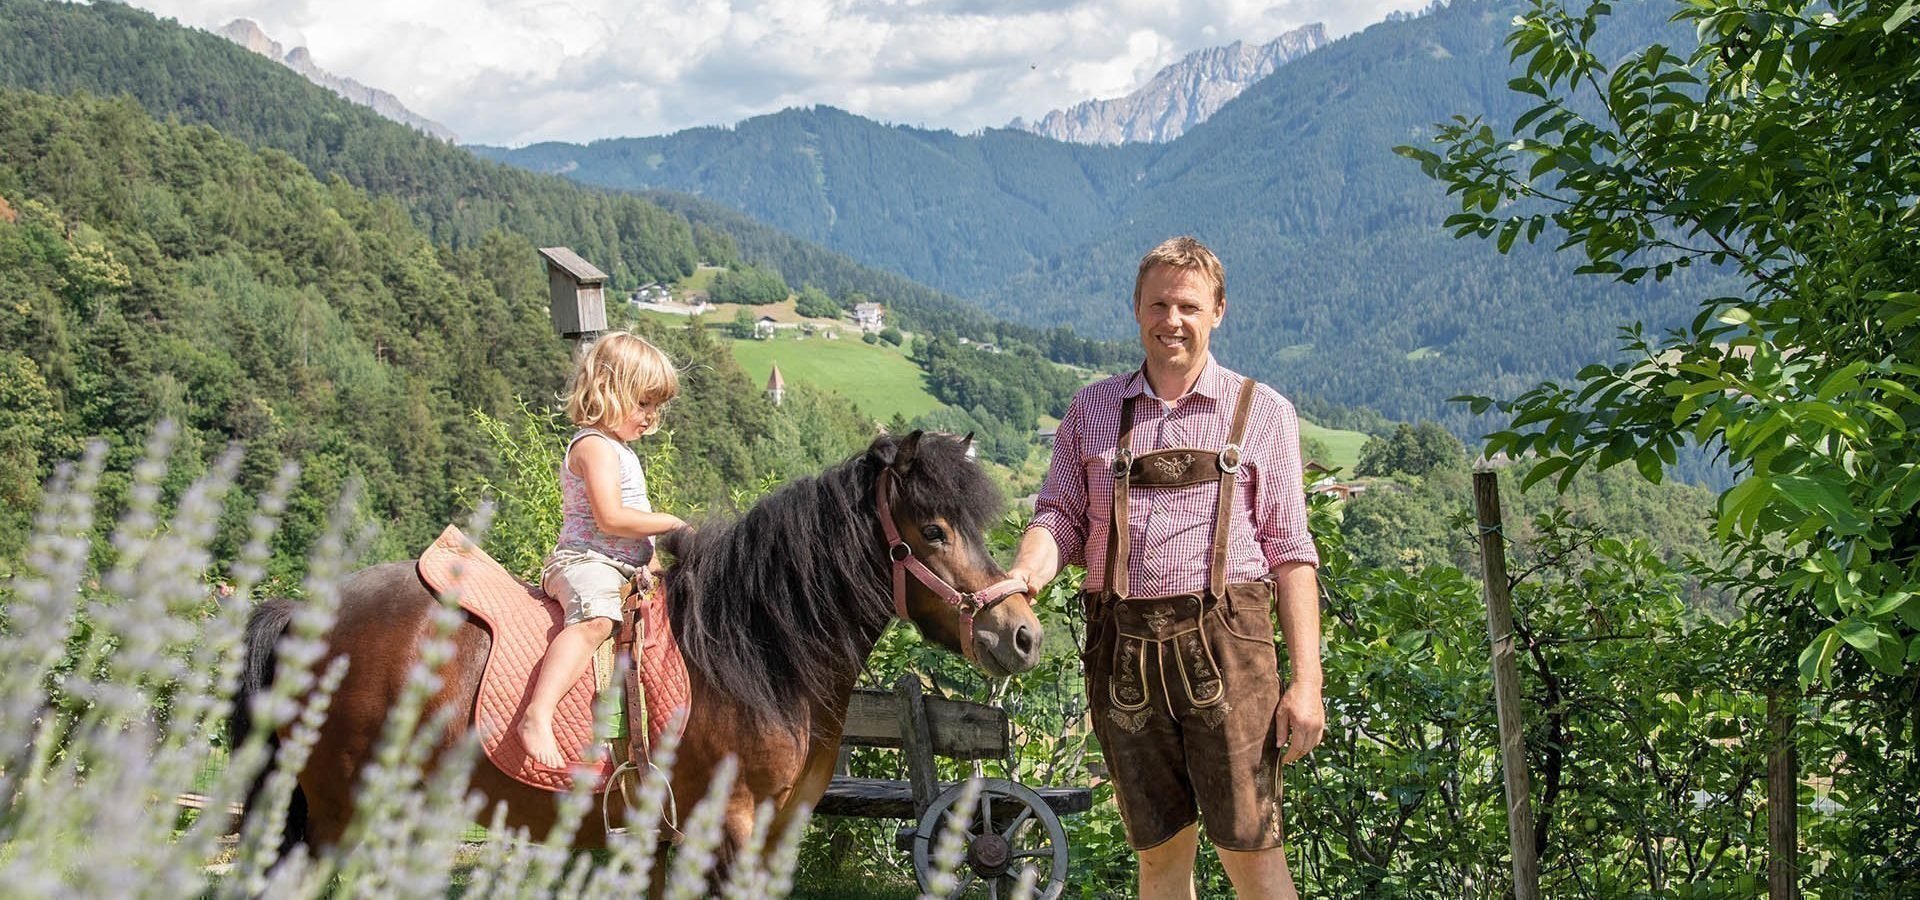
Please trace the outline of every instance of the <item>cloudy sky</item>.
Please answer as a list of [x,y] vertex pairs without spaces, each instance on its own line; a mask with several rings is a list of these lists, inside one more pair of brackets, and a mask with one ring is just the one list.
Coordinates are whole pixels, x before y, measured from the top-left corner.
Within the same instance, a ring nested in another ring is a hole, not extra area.
[[133,4],[210,31],[236,18],[251,18],[286,48],[305,44],[321,67],[395,94],[410,108],[453,129],[464,142],[517,145],[540,141],[660,134],[694,126],[724,124],[791,106],[832,105],[883,121],[968,132],[1093,98],[1124,95],[1188,52],[1237,40],[1261,43],[1302,24],[1323,22],[1333,38],[1360,29],[1393,11],[1423,8],[1426,0],[695,0],[134,0]]

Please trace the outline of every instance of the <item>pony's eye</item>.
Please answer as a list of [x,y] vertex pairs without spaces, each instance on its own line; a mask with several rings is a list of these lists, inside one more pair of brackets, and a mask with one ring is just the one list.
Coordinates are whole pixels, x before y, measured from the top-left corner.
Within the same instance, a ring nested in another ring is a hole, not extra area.
[[943,529],[936,525],[925,525],[921,530],[922,537],[930,543],[943,543],[946,539],[946,535]]

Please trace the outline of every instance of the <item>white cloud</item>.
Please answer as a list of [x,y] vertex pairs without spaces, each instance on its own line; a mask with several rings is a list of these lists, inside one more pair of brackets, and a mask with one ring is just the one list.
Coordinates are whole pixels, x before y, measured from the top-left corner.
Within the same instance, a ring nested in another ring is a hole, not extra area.
[[694,126],[724,124],[791,106],[826,104],[885,121],[972,132],[1089,99],[1125,94],[1186,53],[1236,40],[1262,42],[1299,25],[1323,21],[1332,37],[1355,31],[1393,11],[1423,8],[1427,0],[898,0],[267,0],[134,0],[139,6],[211,30],[235,18],[251,18],[283,46],[307,45],[319,66],[396,95],[414,111],[441,122],[471,142],[508,144],[664,133]]

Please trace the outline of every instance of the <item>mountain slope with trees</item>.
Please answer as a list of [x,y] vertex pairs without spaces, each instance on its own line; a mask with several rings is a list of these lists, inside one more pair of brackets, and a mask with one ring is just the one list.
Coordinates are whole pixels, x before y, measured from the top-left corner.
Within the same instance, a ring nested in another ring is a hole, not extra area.
[[[1391,148],[1420,138],[1457,113],[1510,122],[1525,100],[1505,89],[1513,73],[1503,41],[1509,21],[1526,6],[1516,0],[1460,0],[1418,17],[1381,23],[1282,67],[1175,142],[1107,148],[1060,144],[995,129],[971,137],[885,126],[833,109],[793,110],[740,123],[660,137],[482,152],[589,183],[690,191],[874,264],[973,299],[992,312],[1035,325],[1064,323],[1089,336],[1122,337],[1132,329],[1123,307],[1140,253],[1167,235],[1192,232],[1216,248],[1227,264],[1233,311],[1217,345],[1228,361],[1303,398],[1372,407],[1398,419],[1438,419],[1460,434],[1473,429],[1468,413],[1444,402],[1456,393],[1509,391],[1576,371],[1628,321],[1673,326],[1692,314],[1688,296],[1715,289],[1712,275],[1685,285],[1611,285],[1574,279],[1571,264],[1538,250],[1490,261],[1458,246],[1441,226],[1451,201]],[[1621,3],[1598,42],[1615,54],[1659,36],[1684,45],[1691,37],[1666,23],[1674,4],[1652,0]]]
[[[526,240],[499,232],[462,251],[437,249],[396,203],[370,197],[338,180],[323,185],[283,152],[252,150],[207,128],[156,123],[130,102],[0,91],[0,195],[15,213],[0,220],[0,356],[14,383],[34,386],[0,399],[0,415],[37,432],[30,446],[8,448],[7,468],[35,486],[94,435],[108,441],[109,497],[115,497],[151,429],[164,418],[179,427],[179,457],[209,464],[231,444],[248,450],[239,484],[251,493],[263,492],[282,463],[299,463],[302,473],[282,537],[282,558],[301,560],[347,478],[365,482],[368,513],[389,524],[387,552],[428,539],[451,515],[456,486],[485,468],[484,448],[465,422],[470,410],[509,412],[517,394],[531,398],[557,391],[567,363],[567,349],[549,334],[544,284]],[[0,545],[18,541],[35,490],[10,506]],[[234,551],[246,518],[229,521],[222,552]],[[182,485],[199,471],[178,470]]]
[[1016,130],[991,130],[972,138],[949,132],[883,125],[832,107],[820,106],[752,118],[729,128],[697,128],[662,137],[611,139],[583,146],[550,142],[516,150],[475,146],[476,153],[538,171],[563,173],[582,182],[623,189],[663,189],[687,192],[745,211],[761,221],[944,290],[967,292],[1035,264],[1055,248],[1077,244],[1106,226],[1132,191],[1132,183],[1154,151],[1143,144],[1105,149],[1066,144]]
[[[244,450],[237,486],[247,498],[231,509],[213,549],[226,560],[246,537],[252,499],[267,492],[284,463],[300,466],[275,554],[274,575],[294,578],[349,480],[364,486],[363,513],[382,527],[371,558],[404,558],[469,511],[500,463],[476,417],[515,421],[523,403],[546,418],[570,366],[569,347],[550,331],[547,287],[532,241],[498,228],[466,248],[436,244],[393,199],[372,196],[338,178],[322,183],[285,152],[254,149],[203,126],[155,122],[130,100],[48,96],[0,89],[0,433],[0,561],[17,554],[42,483],[92,437],[106,440],[105,497],[113,514],[146,442],[163,420],[177,429],[168,491],[178,490],[233,448]],[[694,506],[725,505],[732,489],[816,469],[865,444],[872,424],[841,399],[798,390],[786,415],[772,407],[725,350],[699,327],[653,328],[650,333],[688,372],[683,387],[698,402],[675,405],[665,423],[680,454],[672,475],[677,497]]]
[[337,176],[375,195],[396,199],[434,241],[460,248],[476,247],[495,229],[507,229],[540,246],[568,245],[612,276],[615,287],[674,280],[693,272],[697,262],[751,262],[780,272],[795,287],[815,279],[839,293],[862,292],[887,304],[891,318],[908,327],[1020,340],[1037,346],[1053,342],[1041,329],[1005,325],[952,297],[865,266],[737,215],[683,214],[641,197],[594,189],[485,160],[353,104],[226,40],[120,4],[83,5],[32,0],[0,0],[0,86],[54,94],[129,95],[152,116],[205,124],[251,145],[283,150],[322,179]]

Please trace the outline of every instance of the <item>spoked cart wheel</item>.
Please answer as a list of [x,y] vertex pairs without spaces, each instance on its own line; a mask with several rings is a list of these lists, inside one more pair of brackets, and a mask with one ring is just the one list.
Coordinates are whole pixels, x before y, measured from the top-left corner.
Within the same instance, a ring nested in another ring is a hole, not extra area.
[[[967,827],[965,858],[956,874],[960,881],[952,896],[961,896],[979,884],[985,887],[984,896],[999,900],[1012,896],[1024,869],[1034,869],[1034,896],[1040,900],[1056,900],[1065,889],[1068,864],[1068,845],[1062,824],[1043,798],[1023,785],[1000,778],[984,778]],[[963,812],[957,809],[966,787],[965,782],[953,785],[936,797],[920,820],[913,837],[912,856],[917,878],[922,890],[929,891],[936,871],[935,850],[950,818]]]

